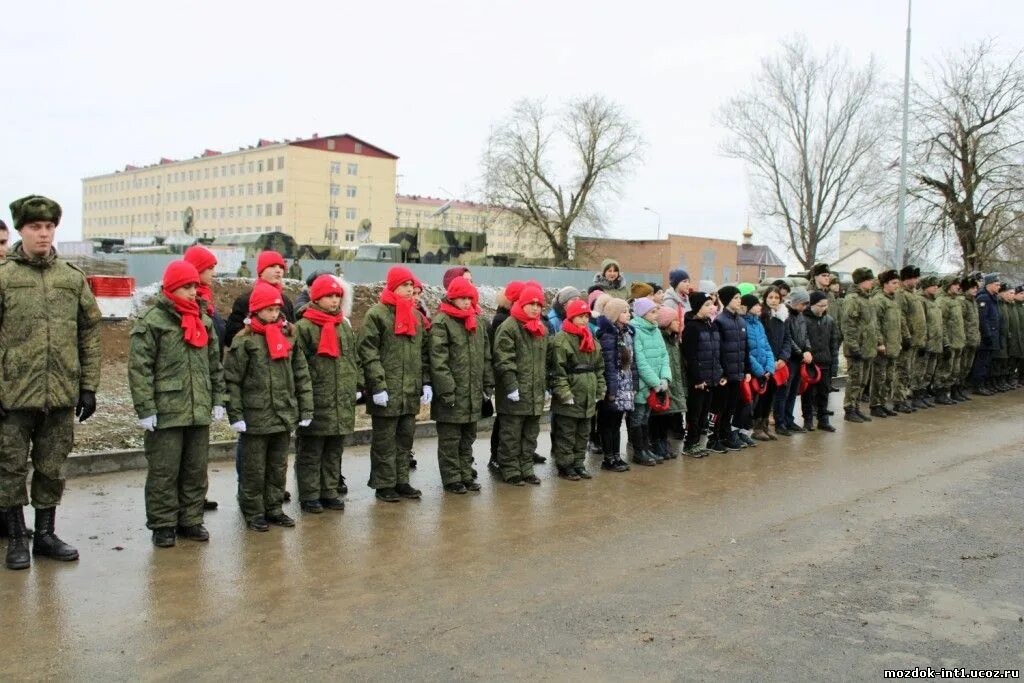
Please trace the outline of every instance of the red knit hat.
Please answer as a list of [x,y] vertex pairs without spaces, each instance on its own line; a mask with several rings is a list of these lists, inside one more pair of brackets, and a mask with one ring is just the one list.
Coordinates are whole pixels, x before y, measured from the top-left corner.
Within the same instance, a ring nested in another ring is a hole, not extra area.
[[588,304],[580,299],[573,299],[567,304],[565,309],[566,313],[566,317],[565,319],[570,321],[580,315],[590,315],[590,310]]
[[218,262],[216,256],[208,249],[200,245],[194,245],[186,250],[183,257],[185,261],[193,265],[196,269],[200,273],[216,266]]
[[275,251],[266,250],[259,253],[257,261],[257,276],[259,276],[266,268],[274,265],[278,265],[282,268],[286,268],[286,264],[282,255]]
[[411,281],[415,283],[417,280],[411,271],[404,267],[397,266],[390,268],[387,274],[386,286],[389,291],[395,291],[401,285],[407,282]]
[[413,285],[414,289],[418,289],[423,292],[423,285],[421,281],[414,275],[413,276]]
[[446,291],[446,297],[450,302],[457,298],[467,298],[474,299],[477,293],[476,287],[468,280],[460,276],[456,276],[448,283]]
[[199,273],[195,266],[183,260],[178,260],[170,262],[163,273],[162,284],[163,288],[172,291],[188,284],[200,284]]
[[344,297],[344,291],[336,277],[329,274],[317,276],[310,288],[310,300],[315,302],[324,297],[330,295],[338,295]]
[[464,266],[458,266],[449,269],[443,274],[442,285],[447,289],[449,285],[454,279],[463,277],[470,270]]
[[250,296],[249,303],[249,312],[254,313],[274,305],[284,305],[280,291],[271,284],[261,281],[257,281]]
[[528,304],[535,303],[540,304],[542,307],[545,303],[544,293],[541,288],[531,285],[525,285],[522,290],[517,300],[520,305],[524,306]]
[[511,281],[506,286],[504,290],[504,295],[510,304],[517,301],[521,293],[525,283],[518,281]]

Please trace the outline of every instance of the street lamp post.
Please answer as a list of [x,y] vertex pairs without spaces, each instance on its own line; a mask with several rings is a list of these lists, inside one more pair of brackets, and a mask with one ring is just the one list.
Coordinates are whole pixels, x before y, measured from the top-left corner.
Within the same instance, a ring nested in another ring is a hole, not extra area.
[[660,213],[656,211],[649,207],[643,207],[643,210],[653,213],[657,216],[657,240],[661,241],[660,240],[661,222],[661,217]]
[[899,268],[904,265],[906,234],[906,198],[908,133],[911,41],[911,0],[908,0],[907,13],[906,46],[903,100],[900,170],[898,194],[897,223],[895,258],[894,266]]

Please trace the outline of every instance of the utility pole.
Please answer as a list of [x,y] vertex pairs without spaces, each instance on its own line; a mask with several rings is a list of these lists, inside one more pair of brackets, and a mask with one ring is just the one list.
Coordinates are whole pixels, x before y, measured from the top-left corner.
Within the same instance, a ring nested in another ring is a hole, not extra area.
[[903,103],[903,113],[901,147],[900,178],[898,192],[898,207],[895,258],[894,266],[899,269],[904,265],[906,234],[906,199],[909,102],[910,61],[911,49],[911,4],[912,0],[908,0],[908,13],[906,35],[906,46]]

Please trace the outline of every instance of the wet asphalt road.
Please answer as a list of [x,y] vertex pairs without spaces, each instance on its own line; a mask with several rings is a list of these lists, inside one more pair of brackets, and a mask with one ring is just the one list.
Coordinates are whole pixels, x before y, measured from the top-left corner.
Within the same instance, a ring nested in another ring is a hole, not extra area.
[[[881,679],[883,669],[920,666],[1023,667],[1024,653],[1024,390],[865,425],[839,424],[838,434],[811,433],[745,451],[614,474],[596,471],[593,482],[558,481],[545,464],[540,488],[509,488],[482,472],[483,493],[459,497],[441,492],[432,439],[416,443],[420,467],[412,479],[426,494],[422,502],[377,503],[364,485],[369,465],[366,448],[352,448],[344,461],[351,492],[346,512],[300,516],[295,502],[286,507],[299,526],[260,534],[245,530],[233,499],[234,474],[229,465],[211,471],[211,495],[222,508],[207,515],[210,544],[181,541],[176,549],[154,550],[144,527],[141,471],[70,480],[58,530],[83,553],[79,564],[39,561],[29,571],[0,573],[0,618],[7,648],[2,679],[222,679],[252,677],[259,680],[536,678],[589,680],[684,679],[782,680]],[[488,444],[480,438],[476,455],[482,471]]]

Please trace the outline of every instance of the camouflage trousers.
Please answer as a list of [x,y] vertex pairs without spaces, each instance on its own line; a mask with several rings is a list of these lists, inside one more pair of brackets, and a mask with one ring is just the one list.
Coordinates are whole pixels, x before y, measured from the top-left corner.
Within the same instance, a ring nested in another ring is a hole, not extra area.
[[880,354],[874,358],[870,390],[870,403],[872,407],[884,405],[896,396],[896,366],[899,361],[899,357],[895,358]]
[[498,460],[503,478],[506,482],[512,477],[525,477],[534,475],[533,455],[536,451],[540,420],[539,416],[533,416],[502,414],[500,423],[501,431],[499,438]]
[[0,422],[0,508],[28,505],[30,498],[25,491],[28,478],[28,461],[31,456],[33,471],[31,479],[31,504],[38,509],[47,509],[59,505],[65,487],[64,464],[73,446],[74,408],[60,408],[47,412],[39,410],[10,410]]
[[919,372],[917,390],[926,390],[934,383],[937,364],[940,354],[925,352],[923,358],[919,357]]
[[341,435],[297,435],[296,440],[294,469],[297,484],[299,500],[303,502],[338,498],[342,475],[342,461],[345,437]]
[[896,370],[896,383],[897,389],[894,397],[899,401],[904,401],[911,397],[913,393],[918,387],[918,377],[919,367],[925,360],[924,349],[912,349],[902,353],[898,360]]
[[438,438],[438,461],[442,484],[463,483],[472,482],[473,448],[477,432],[477,422],[464,423],[436,422]]
[[847,382],[844,403],[844,408],[851,410],[858,408],[860,399],[866,386],[871,382],[873,360],[847,358]]
[[959,381],[960,373],[960,363],[961,349],[949,349],[938,357],[938,362],[935,375],[934,385],[941,390],[948,390]]
[[962,352],[960,366],[960,377],[956,384],[963,386],[968,385],[968,379],[971,375],[977,350],[977,346],[966,346]]
[[575,418],[556,414],[552,414],[551,419],[552,447],[552,455],[558,468],[568,468],[581,467],[585,465],[586,450],[589,431],[589,418]]
[[399,484],[407,484],[409,480],[409,465],[415,432],[416,415],[412,414],[393,417],[372,416],[371,454],[371,469],[368,484],[371,488],[378,489],[394,488]]
[[201,524],[203,520],[203,506],[208,486],[207,468],[209,444],[209,426],[194,426],[162,429],[144,433],[144,448],[148,466],[145,487],[145,500],[147,528],[153,529]]
[[287,465],[287,454],[290,441],[290,432],[278,432],[270,434],[257,435],[241,434],[241,452],[238,491],[238,500],[241,511],[247,521],[261,515],[281,513],[286,483]]

